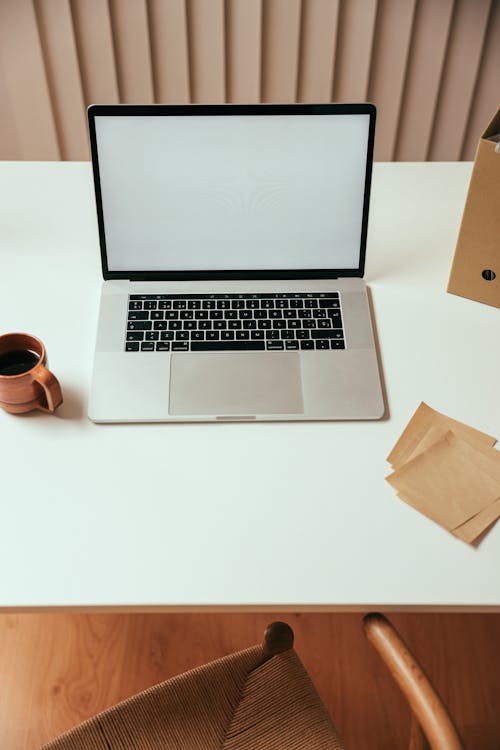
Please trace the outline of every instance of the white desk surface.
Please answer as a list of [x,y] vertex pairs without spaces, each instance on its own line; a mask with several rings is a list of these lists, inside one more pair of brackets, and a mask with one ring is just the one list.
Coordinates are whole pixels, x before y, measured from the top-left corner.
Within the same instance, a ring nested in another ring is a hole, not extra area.
[[500,311],[445,292],[471,168],[469,163],[375,164],[365,276],[372,296],[389,415],[381,422],[164,425],[94,425],[86,416],[101,277],[90,164],[86,163],[6,163],[0,164],[0,331],[32,332],[46,342],[50,366],[61,381],[66,401],[54,418],[40,413],[18,417],[0,411],[0,608],[65,607],[296,609],[413,609],[500,610],[500,522],[476,548],[468,546],[402,502],[384,479],[391,467],[384,460],[420,401],[500,438]]

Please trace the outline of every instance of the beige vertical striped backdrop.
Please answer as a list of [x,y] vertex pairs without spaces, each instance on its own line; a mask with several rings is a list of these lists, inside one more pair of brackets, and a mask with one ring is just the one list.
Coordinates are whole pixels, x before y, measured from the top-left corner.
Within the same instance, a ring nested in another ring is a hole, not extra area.
[[472,160],[479,135],[500,103],[500,0],[0,0],[0,159],[81,160],[89,158],[85,112],[88,103],[348,102],[371,101],[379,107],[375,153],[376,160]]

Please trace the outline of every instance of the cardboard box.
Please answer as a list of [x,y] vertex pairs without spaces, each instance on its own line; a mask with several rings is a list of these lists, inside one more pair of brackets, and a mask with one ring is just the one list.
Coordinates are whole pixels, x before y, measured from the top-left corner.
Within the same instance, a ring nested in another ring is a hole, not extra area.
[[500,108],[481,137],[477,150],[471,179],[453,262],[447,291],[454,294],[500,308]]

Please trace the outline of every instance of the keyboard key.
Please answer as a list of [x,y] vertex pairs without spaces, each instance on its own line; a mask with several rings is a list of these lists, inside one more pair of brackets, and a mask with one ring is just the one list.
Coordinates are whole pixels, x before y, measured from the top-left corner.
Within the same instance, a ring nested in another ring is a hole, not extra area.
[[179,314],[179,318],[182,320],[192,320],[194,317],[194,312],[191,310],[181,310]]
[[197,310],[194,315],[195,319],[200,320],[204,319],[208,319],[209,315],[208,311],[206,310]]
[[268,340],[270,341],[266,341],[266,349],[269,350],[283,350],[284,348],[284,342],[280,340],[278,341],[272,340]]
[[307,349],[314,349],[314,342],[311,340],[303,340],[300,342],[300,346],[301,350]]
[[149,318],[149,311],[130,311],[128,315],[128,320],[148,320]]
[[266,339],[272,339],[277,340],[275,339],[280,339],[280,331],[278,330],[267,330],[266,332],[265,330],[265,335]]
[[294,309],[286,309],[284,310],[283,311],[283,317],[288,319],[289,318],[297,319],[297,311]]
[[237,299],[232,301],[231,306],[233,310],[245,308],[245,301],[241,299]]
[[289,304],[288,299],[277,299],[275,302],[275,308],[281,309],[285,308],[289,308],[288,307]]
[[255,299],[251,299],[246,301],[246,307],[249,309],[258,309],[259,307],[259,300]]
[[261,330],[252,330],[250,333],[250,338],[253,339],[257,339],[259,340],[264,339],[265,332]]
[[172,305],[172,301],[168,300],[166,301],[159,301],[157,307],[158,310],[164,310],[171,309]]
[[274,300],[268,299],[263,299],[261,302],[261,308],[264,309],[274,309]]
[[130,301],[129,304],[129,310],[142,310],[142,301]]
[[213,328],[216,330],[226,329],[227,327],[227,321],[225,320],[214,320],[213,323]]
[[331,348],[334,349],[343,349],[345,348],[345,344],[344,340],[331,340]]
[[340,310],[330,310],[330,309],[326,312],[328,312],[328,316],[332,323],[332,327],[342,327],[342,319]]
[[221,332],[221,340],[233,340],[235,337],[235,332],[233,331],[225,330]]
[[311,338],[319,340],[319,339],[334,338],[339,338],[339,334],[342,334],[342,332],[337,330],[331,329],[320,329],[316,330],[311,330]]
[[163,320],[164,315],[163,311],[151,311],[150,316],[151,319],[154,320]]
[[243,329],[247,329],[248,330],[257,328],[257,321],[253,320],[244,320],[243,323]]
[[256,319],[266,319],[268,314],[266,310],[255,309],[253,313],[253,318]]
[[186,330],[195,330],[197,327],[197,321],[193,320],[185,320],[183,323],[183,329]]
[[297,330],[296,333],[296,338],[299,339],[309,339],[310,337],[310,331],[308,330]]
[[236,340],[246,340],[250,339],[250,331],[244,330],[237,330],[236,333]]
[[178,341],[182,341],[189,340],[189,331],[177,330],[175,334],[175,340]]
[[238,318],[238,311],[236,310],[225,310],[224,313],[224,319],[229,320]]
[[258,323],[258,328],[261,329],[271,329],[272,327],[272,322],[269,320],[259,320]]
[[143,304],[143,309],[148,310],[156,310],[157,308],[157,302],[155,301],[145,301]]
[[205,332],[203,331],[193,331],[191,334],[191,341],[203,341],[205,338]]
[[218,300],[216,304],[216,309],[221,310],[225,310],[230,308],[231,304],[230,300],[225,299],[227,300]]
[[170,351],[170,342],[164,341],[160,341],[156,343],[156,351]]
[[298,317],[302,319],[307,318],[311,318],[312,316],[312,311],[308,309],[299,309],[298,312]]
[[228,328],[231,329],[241,329],[242,327],[242,322],[239,320],[229,320],[228,323]]
[[[173,320],[168,323],[168,329],[171,330],[178,330],[182,329],[182,322],[179,320]],[[159,321],[154,325],[157,326],[161,326],[165,323],[163,322]]]
[[172,305],[173,309],[179,310],[183,309],[183,310],[187,308],[187,304],[186,300],[175,300]]
[[188,342],[184,341],[173,341],[171,347],[172,351],[189,351],[189,346]]
[[155,344],[153,341],[149,342],[142,341],[140,347],[141,345],[141,351],[154,351]]
[[295,340],[287,340],[285,343],[285,349],[288,350],[298,350],[299,348],[299,342]]
[[127,341],[142,341],[144,338],[144,333],[142,332],[128,332],[126,337]]
[[276,309],[274,310],[269,310],[268,317],[271,319],[280,319],[284,316],[281,310]]
[[331,328],[331,321],[326,318],[322,318],[317,320],[317,327],[320,328]]
[[223,312],[220,310],[211,310],[209,314],[209,318],[212,320],[216,320],[223,319]]
[[252,319],[253,315],[252,310],[248,309],[240,309],[238,315],[239,319]]
[[201,309],[201,301],[199,300],[189,300],[187,304],[187,309],[190,310],[197,310]]
[[279,320],[274,320],[272,321],[272,325],[273,329],[285,329],[287,324],[286,320],[281,320],[277,319]]
[[148,341],[155,341],[159,340],[159,332],[157,331],[149,331],[145,333],[145,340]]
[[304,301],[304,308],[314,308],[318,307],[318,302],[316,299],[312,299],[306,298]]
[[201,320],[198,322],[198,326],[199,330],[211,330],[212,328],[212,321],[208,320]]
[[306,329],[316,328],[316,320],[312,319],[304,319],[302,322],[302,326],[305,330]]
[[160,334],[160,340],[165,341],[169,341],[174,339],[174,331],[162,331]]
[[161,330],[166,330],[168,326],[169,328],[173,326],[174,323],[179,325],[180,326],[181,325],[180,321],[173,321],[169,322],[165,321],[155,321],[154,324],[154,330],[158,331]]
[[327,299],[319,299],[319,307],[322,308],[338,308],[340,304],[338,299],[334,300],[330,298],[325,298]]
[[169,320],[178,320],[179,318],[179,312],[176,310],[166,310],[164,313],[164,319]]
[[326,318],[326,311],[323,309],[318,308],[318,309],[313,310],[313,317],[316,318]]
[[326,349],[330,349],[330,344],[329,340],[325,339],[320,339],[315,341],[315,345],[316,349],[322,349],[320,350]]
[[127,341],[126,344],[125,350],[128,351],[139,351],[140,347],[140,345],[138,341],[133,341],[131,342]]
[[216,308],[216,304],[215,300],[204,300],[202,303],[202,308],[205,310],[211,310]]
[[289,306],[290,304],[290,308],[303,308],[303,303],[301,299],[290,299]]
[[128,323],[127,329],[130,331],[138,330],[141,331],[151,330],[154,324],[150,321],[134,321]]
[[216,342],[191,342],[191,351],[229,351],[234,350],[238,351],[253,350],[265,350],[265,343],[262,341],[226,341],[221,340]]
[[302,326],[302,322],[298,319],[290,319],[292,320],[287,320],[287,325],[289,329],[300,329]]
[[220,336],[220,335],[219,331],[207,331],[206,336],[206,340],[209,341],[214,341],[219,340]]

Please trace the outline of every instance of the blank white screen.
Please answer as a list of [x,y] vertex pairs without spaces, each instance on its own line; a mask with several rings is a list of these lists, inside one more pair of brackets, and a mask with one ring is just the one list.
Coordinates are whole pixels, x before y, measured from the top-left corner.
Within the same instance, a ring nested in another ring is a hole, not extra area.
[[369,115],[326,115],[95,116],[95,122],[108,267],[112,271],[356,269],[359,263],[369,125]]

